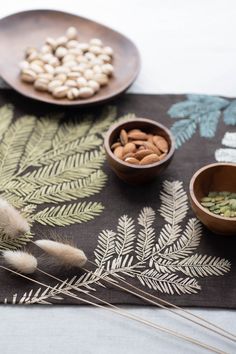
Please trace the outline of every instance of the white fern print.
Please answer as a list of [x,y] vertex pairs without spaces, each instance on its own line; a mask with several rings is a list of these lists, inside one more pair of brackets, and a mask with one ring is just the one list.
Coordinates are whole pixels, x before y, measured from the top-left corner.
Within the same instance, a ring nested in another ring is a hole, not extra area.
[[[163,185],[163,190],[160,195],[161,201],[159,213],[166,222],[158,236],[155,230],[156,212],[150,207],[144,207],[140,212],[137,218],[137,224],[131,217],[124,215],[119,218],[117,230],[104,230],[99,233],[97,246],[94,252],[97,269],[84,274],[79,278],[74,277],[69,281],[75,286],[87,291],[96,290],[96,285],[103,286],[103,280],[107,278],[111,281],[115,277],[114,281],[119,282],[119,278],[131,277],[136,279],[145,287],[167,294],[190,294],[199,292],[201,288],[198,278],[209,276],[221,276],[230,271],[230,263],[227,259],[194,253],[200,243],[202,232],[200,222],[195,218],[188,219],[184,230],[182,224],[188,211],[187,195],[182,186],[182,181],[166,181]],[[68,283],[58,284],[54,289],[50,289],[36,298],[35,293],[27,294],[17,302],[26,303],[41,303],[50,302],[50,298],[60,297],[64,291],[72,290]]]

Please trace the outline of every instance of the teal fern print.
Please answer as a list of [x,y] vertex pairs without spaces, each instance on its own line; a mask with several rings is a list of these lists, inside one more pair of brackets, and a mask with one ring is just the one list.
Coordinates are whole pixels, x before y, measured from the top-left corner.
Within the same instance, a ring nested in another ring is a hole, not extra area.
[[230,104],[224,111],[224,121],[226,125],[236,125],[236,100],[235,100],[230,103]]
[[206,138],[211,138],[215,136],[216,131],[219,120],[221,114],[221,110],[229,105],[229,101],[225,99],[219,97],[203,95],[196,95],[192,94],[187,96],[187,100],[182,102],[177,103],[171,106],[168,112],[171,118],[181,118],[173,124],[171,130],[175,137],[176,141],[176,146],[179,147],[188,140],[190,140],[195,133],[198,127],[199,127],[200,136]]

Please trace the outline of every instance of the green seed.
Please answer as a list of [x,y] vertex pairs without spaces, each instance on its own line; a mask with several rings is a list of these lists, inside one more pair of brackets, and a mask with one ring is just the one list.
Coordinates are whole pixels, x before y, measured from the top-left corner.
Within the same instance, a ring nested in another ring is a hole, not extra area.
[[201,203],[203,206],[209,208],[207,207],[211,207],[215,205],[214,203],[210,202],[201,202]]
[[212,200],[213,199],[209,197],[205,197],[201,199],[201,202],[211,202]]
[[225,212],[229,210],[230,212],[230,208],[228,206],[224,206],[220,208],[220,212],[224,214]]
[[212,212],[215,214],[220,214],[220,209],[216,209]]
[[222,196],[217,196],[216,198],[215,196],[215,201],[223,201],[224,199],[224,197]]
[[229,192],[223,191],[218,193],[220,194],[218,195],[226,197],[230,195],[232,193]]
[[231,211],[230,210],[226,210],[223,215],[225,216],[223,217],[230,217],[231,213]]
[[216,197],[217,196],[217,192],[209,192],[208,197]]
[[236,211],[236,199],[230,199],[229,201],[229,205],[232,210],[235,211]]

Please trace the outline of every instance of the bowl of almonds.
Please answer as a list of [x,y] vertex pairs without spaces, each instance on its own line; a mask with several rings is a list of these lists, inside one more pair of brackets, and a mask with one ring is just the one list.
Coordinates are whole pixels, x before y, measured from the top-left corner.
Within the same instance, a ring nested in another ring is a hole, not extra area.
[[131,120],[113,125],[106,134],[104,143],[107,159],[110,166],[119,178],[131,184],[138,184],[145,183],[153,179],[161,173],[170,163],[174,153],[175,147],[174,139],[170,131],[160,123],[146,118],[137,118]]
[[236,164],[230,163],[215,163],[203,167],[194,174],[190,182],[190,197],[192,208],[196,215],[206,227],[215,233],[225,235],[236,235]]

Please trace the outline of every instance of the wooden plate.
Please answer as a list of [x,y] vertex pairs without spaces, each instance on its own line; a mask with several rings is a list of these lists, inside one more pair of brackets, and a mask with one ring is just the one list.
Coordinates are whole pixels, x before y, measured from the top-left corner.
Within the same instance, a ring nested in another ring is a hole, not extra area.
[[[5,81],[18,92],[25,96],[41,101],[53,104],[62,105],[86,105],[104,102],[125,91],[132,83],[135,79],[139,71],[140,65],[140,59],[138,51],[134,44],[127,38],[119,33],[107,27],[100,24],[84,18],[63,12],[50,10],[35,10],[18,13],[4,18],[0,21],[0,51],[1,55],[0,66],[0,74]],[[115,53],[113,63],[115,70],[115,74],[107,86],[101,89],[97,94],[90,98],[71,101],[64,99],[55,99],[48,93],[35,91],[31,84],[23,83],[19,77],[19,63],[24,57],[24,49],[29,46],[40,47],[47,36],[56,37],[63,35],[65,31],[69,26],[75,26],[79,32],[79,39],[86,41],[95,37],[101,38],[105,44],[112,47]]]

